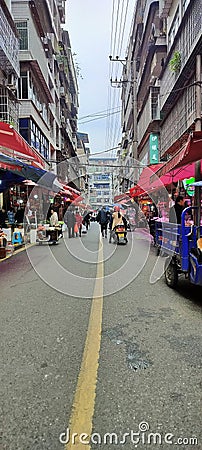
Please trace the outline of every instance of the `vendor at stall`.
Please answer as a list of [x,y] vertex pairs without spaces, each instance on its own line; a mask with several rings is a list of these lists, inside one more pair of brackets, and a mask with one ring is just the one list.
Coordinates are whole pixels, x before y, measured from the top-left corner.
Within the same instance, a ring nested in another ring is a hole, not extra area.
[[58,215],[55,209],[53,207],[51,210],[50,222],[50,226],[53,227],[55,227],[59,225],[58,216]]
[[181,224],[181,215],[184,208],[184,204],[185,200],[183,197],[183,196],[178,195],[175,201],[175,205],[170,208],[169,215],[169,222],[174,223]]

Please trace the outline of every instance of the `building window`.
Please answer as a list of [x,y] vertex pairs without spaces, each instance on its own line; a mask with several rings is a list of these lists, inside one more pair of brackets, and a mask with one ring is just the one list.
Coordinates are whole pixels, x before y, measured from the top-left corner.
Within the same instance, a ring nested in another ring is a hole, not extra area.
[[173,21],[171,27],[169,31],[168,38],[168,43],[169,49],[170,49],[174,41],[176,35],[179,28],[179,19],[180,21],[179,14],[179,7],[178,7]]
[[19,34],[19,38],[20,50],[28,50],[28,25],[27,21],[23,21],[21,22],[16,22],[15,24]]
[[189,4],[190,4],[190,0],[183,0],[182,3],[182,8],[183,14],[185,12]]
[[28,73],[27,71],[23,71],[22,73],[21,71],[19,82],[19,99],[28,99]]
[[49,143],[45,136],[42,133],[35,123],[31,120],[27,119],[22,119],[22,117],[19,121],[19,129],[20,133],[28,143],[38,151],[44,158],[48,159],[49,157]]

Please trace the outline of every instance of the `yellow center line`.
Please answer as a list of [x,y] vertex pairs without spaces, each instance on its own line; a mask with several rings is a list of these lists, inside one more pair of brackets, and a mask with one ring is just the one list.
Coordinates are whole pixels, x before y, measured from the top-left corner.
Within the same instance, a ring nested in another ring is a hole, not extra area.
[[[101,339],[102,314],[103,306],[103,245],[100,238],[98,253],[97,271],[91,309],[87,334],[82,361],[76,390],[73,405],[69,426],[69,442],[65,447],[66,450],[74,449],[81,450],[87,449],[88,450],[91,448],[89,441],[92,431],[92,424],[94,409],[96,390],[97,374],[99,363],[99,355]],[[78,436],[73,436],[74,432]]]

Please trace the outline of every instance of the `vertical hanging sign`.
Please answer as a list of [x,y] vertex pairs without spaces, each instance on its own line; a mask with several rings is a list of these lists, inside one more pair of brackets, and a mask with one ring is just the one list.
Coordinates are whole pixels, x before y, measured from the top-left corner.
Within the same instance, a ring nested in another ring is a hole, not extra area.
[[150,134],[150,164],[157,164],[159,161],[159,146],[158,135],[156,134]]

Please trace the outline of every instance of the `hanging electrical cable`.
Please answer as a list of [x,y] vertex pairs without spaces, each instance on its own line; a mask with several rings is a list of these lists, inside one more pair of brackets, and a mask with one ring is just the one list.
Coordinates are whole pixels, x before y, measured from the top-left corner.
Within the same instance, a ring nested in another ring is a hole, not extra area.
[[97,117],[92,118],[88,120],[86,120],[82,122],[81,121],[79,125],[82,125],[87,123],[90,122],[97,120],[103,119],[108,117],[112,115],[118,114],[122,111],[121,110],[120,108],[119,110],[108,114],[101,115]]
[[115,108],[102,110],[94,113],[83,116],[81,116],[78,120],[78,121],[89,118],[99,116],[105,113],[106,114],[110,114],[110,112],[112,112],[117,109],[121,109],[118,107]]

